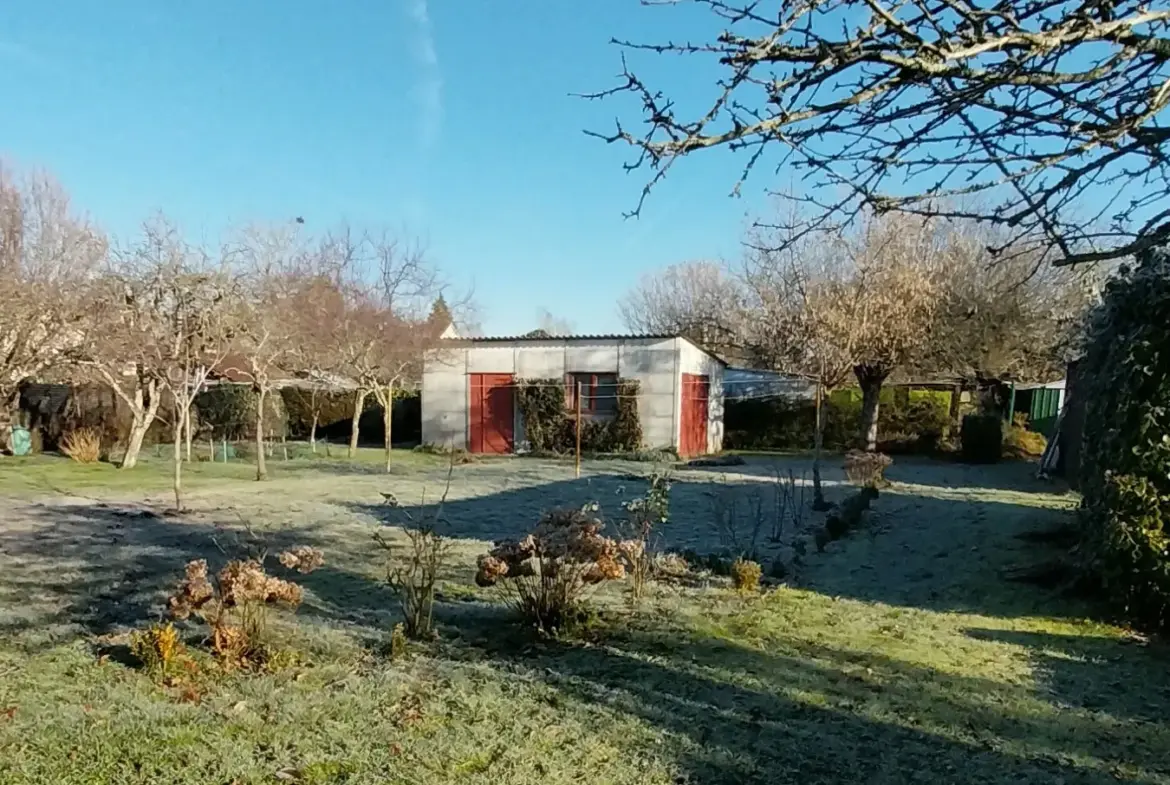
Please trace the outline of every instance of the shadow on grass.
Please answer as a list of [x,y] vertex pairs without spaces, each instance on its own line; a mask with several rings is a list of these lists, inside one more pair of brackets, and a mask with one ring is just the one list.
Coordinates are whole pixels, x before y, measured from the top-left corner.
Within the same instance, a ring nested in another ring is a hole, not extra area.
[[[236,519],[201,521],[193,515],[164,517],[146,507],[103,503],[82,504],[33,504],[21,508],[21,521],[0,531],[0,636],[13,637],[25,633],[24,647],[50,646],[79,634],[102,635],[158,617],[166,597],[181,582],[184,565],[194,559],[207,559],[214,569],[230,558],[245,558],[259,545]],[[263,532],[264,546],[271,555],[296,544],[328,545],[328,534],[316,526]],[[346,604],[357,590],[353,585],[358,576],[329,565],[315,574],[297,577],[332,589],[328,600]],[[368,594],[377,586],[364,578],[359,591]],[[269,562],[273,574],[284,574],[284,569]]]
[[597,646],[540,645],[506,649],[481,640],[485,657],[550,684],[572,699],[600,704],[638,718],[666,732],[670,748],[683,772],[683,783],[903,783],[1108,783],[1123,775],[1142,782],[1156,781],[1150,773],[1170,774],[1163,746],[1170,738],[1165,725],[1145,725],[1058,711],[1056,706],[1037,702],[1026,687],[940,673],[875,654],[839,651],[805,642],[780,653],[767,653],[720,641],[633,632]]
[[1170,671],[1170,652],[1164,644],[1119,639],[1115,637],[1055,634],[1057,633],[972,628],[966,631],[972,638],[1023,647],[1033,664],[1034,671],[1038,676],[1038,690],[1064,706],[1091,711],[1100,711],[1119,717],[1127,717],[1149,723],[1165,723],[1170,709],[1170,683],[1166,680]]

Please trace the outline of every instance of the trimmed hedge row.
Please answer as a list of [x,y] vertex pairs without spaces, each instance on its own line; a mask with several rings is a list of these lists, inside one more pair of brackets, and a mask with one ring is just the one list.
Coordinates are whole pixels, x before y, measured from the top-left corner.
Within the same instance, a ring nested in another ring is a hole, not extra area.
[[[724,408],[725,448],[755,450],[778,449],[807,449],[813,445],[815,437],[815,407],[811,401],[776,399],[727,400]],[[888,388],[883,390],[879,412],[879,449],[885,452],[933,452],[941,438],[951,425],[949,415],[951,393]],[[860,391],[840,390],[832,393],[823,405],[822,414],[825,420],[824,441],[827,450],[844,450],[857,446],[861,411]]]

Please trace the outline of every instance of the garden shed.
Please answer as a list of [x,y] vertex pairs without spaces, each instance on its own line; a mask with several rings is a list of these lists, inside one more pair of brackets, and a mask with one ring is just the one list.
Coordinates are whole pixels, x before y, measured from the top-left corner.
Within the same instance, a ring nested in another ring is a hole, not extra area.
[[425,359],[422,389],[422,441],[427,444],[479,453],[514,453],[532,449],[518,397],[534,387],[549,388],[556,404],[563,393],[564,414],[573,419],[580,403],[583,424],[603,424],[617,416],[620,404],[634,402],[641,431],[641,448],[677,450],[683,456],[720,451],[723,437],[723,361],[683,337],[673,335],[602,335],[554,337],[539,333],[530,336],[447,339]]

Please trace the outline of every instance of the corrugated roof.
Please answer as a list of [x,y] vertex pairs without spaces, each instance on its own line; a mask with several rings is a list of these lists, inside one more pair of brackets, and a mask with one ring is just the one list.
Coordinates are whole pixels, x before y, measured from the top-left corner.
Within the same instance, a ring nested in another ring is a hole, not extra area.
[[569,342],[581,342],[619,340],[665,340],[679,338],[687,341],[725,366],[729,364],[725,360],[684,336],[673,334],[599,334],[558,336],[547,334],[531,334],[512,336],[463,337],[447,339],[442,339],[442,343],[457,344],[500,343]]

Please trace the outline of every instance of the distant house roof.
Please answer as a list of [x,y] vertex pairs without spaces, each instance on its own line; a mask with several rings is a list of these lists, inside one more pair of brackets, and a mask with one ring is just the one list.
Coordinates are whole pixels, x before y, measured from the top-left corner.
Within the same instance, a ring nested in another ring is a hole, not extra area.
[[663,340],[682,339],[727,367],[728,363],[722,358],[683,336],[675,334],[596,334],[555,336],[543,330],[536,330],[524,335],[514,336],[494,336],[443,339],[449,345],[462,345],[516,343],[545,343],[549,342],[568,343],[585,343],[601,341],[639,340]]

